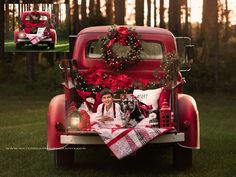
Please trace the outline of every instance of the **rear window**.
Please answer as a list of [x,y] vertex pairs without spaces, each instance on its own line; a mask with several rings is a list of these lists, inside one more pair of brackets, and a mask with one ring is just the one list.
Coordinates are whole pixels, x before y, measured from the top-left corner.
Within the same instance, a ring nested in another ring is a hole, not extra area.
[[[44,21],[48,20],[48,16],[44,15],[40,15],[39,18],[39,19],[33,15],[29,14],[25,17],[25,20],[34,20],[33,19],[37,20],[35,19]],[[34,21],[32,21],[32,22],[33,22]]]
[[[161,44],[162,43],[147,41],[143,41],[142,43],[142,47],[143,49],[141,53],[141,58],[144,59],[163,59],[163,48]],[[92,59],[95,58],[100,58],[102,57],[100,44],[99,41],[94,41],[90,42],[87,48],[87,57]],[[116,44],[113,44],[113,51],[114,51],[121,56],[126,56],[126,55],[130,49],[130,47],[128,46],[123,46],[118,43],[114,43]]]

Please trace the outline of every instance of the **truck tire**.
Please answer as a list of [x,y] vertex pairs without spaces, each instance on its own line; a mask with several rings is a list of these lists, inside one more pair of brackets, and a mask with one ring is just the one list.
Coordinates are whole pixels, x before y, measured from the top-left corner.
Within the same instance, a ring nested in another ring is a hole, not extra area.
[[20,50],[21,48],[21,44],[20,43],[16,43],[16,50]]
[[192,167],[192,149],[185,148],[180,146],[177,143],[173,145],[173,164],[176,169],[187,169]]
[[51,50],[55,49],[55,44],[54,43],[50,43],[49,46],[49,47]]
[[74,161],[74,155],[75,151],[70,149],[70,150],[65,149],[61,149],[59,150],[54,150],[54,159],[55,167],[58,168],[69,168],[73,167]]

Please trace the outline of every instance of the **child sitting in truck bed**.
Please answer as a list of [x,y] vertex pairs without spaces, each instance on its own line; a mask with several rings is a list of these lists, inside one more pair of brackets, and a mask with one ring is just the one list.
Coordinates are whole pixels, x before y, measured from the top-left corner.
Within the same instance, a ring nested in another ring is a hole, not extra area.
[[97,109],[97,113],[95,118],[107,127],[121,127],[123,126],[122,119],[122,115],[121,108],[119,104],[114,102],[113,99],[113,92],[109,89],[106,88],[101,91],[101,99],[103,103],[100,104]]

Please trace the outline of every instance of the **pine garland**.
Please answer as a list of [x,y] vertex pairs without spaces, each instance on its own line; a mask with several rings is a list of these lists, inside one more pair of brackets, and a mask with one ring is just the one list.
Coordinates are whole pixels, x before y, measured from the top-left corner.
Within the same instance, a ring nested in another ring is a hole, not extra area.
[[171,86],[169,85],[173,82],[175,83],[177,80],[179,69],[180,62],[179,60],[176,52],[170,52],[172,53],[168,53],[164,58],[160,67],[160,72],[161,70],[164,74],[164,76],[160,76],[159,72],[155,72],[154,74],[159,82],[161,86],[166,87],[166,88]]
[[[116,93],[131,93],[135,89],[153,89],[161,87],[169,88],[171,83],[176,82],[177,80],[179,69],[179,60],[176,53],[173,52],[166,55],[163,60],[159,71],[155,71],[154,74],[157,79],[157,82],[151,82],[147,80],[141,79],[134,82],[131,82],[132,79],[126,75],[122,74],[113,74],[109,73],[104,70],[97,68],[89,68],[87,72],[83,73],[73,70],[72,76],[75,83],[76,88],[80,90],[94,92],[100,92],[104,88],[108,88],[112,89]],[[162,75],[160,74],[162,71]]]

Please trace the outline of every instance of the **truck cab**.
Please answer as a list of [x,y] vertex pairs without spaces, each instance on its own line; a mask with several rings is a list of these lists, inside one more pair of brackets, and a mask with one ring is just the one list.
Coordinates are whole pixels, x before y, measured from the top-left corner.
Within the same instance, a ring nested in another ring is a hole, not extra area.
[[[173,164],[177,167],[190,167],[192,164],[192,149],[200,149],[200,139],[199,116],[196,103],[192,96],[183,93],[183,87],[185,80],[181,74],[183,64],[185,67],[184,71],[188,71],[193,58],[193,49],[189,38],[177,38],[169,31],[165,29],[139,26],[99,26],[82,29],[76,37],[75,35],[72,55],[72,59],[63,60],[61,68],[65,77],[64,87],[65,93],[56,96],[50,101],[48,112],[48,149],[54,151],[55,159],[55,163],[57,167],[72,165],[74,158],[74,149],[66,150],[70,146],[105,145],[96,132],[90,131],[85,131],[72,126],[72,120],[68,118],[71,106],[78,94],[83,98],[83,96],[92,92],[98,95],[102,88],[107,87],[114,91],[119,101],[120,93],[125,94],[134,94],[138,90],[147,91],[159,89],[159,94],[151,96],[155,101],[157,109],[164,114],[160,114],[158,118],[159,121],[158,128],[173,127],[172,131],[152,140],[150,143],[154,144],[159,143],[167,143],[173,145]],[[109,77],[109,82],[102,80],[104,73],[107,78]],[[163,122],[168,114],[169,123]],[[77,73],[76,78],[74,73]]]

